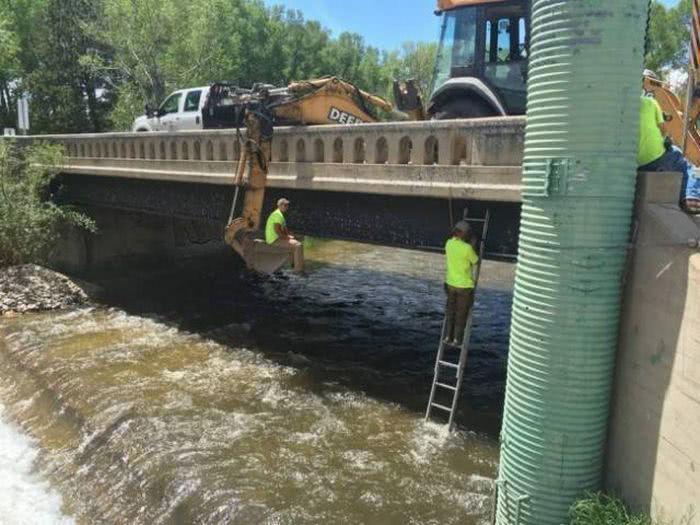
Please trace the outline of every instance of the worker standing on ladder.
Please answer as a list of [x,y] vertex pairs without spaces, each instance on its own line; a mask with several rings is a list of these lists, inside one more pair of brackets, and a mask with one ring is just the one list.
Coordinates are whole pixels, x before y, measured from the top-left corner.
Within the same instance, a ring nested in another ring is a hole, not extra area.
[[469,223],[465,221],[460,221],[454,226],[451,238],[445,244],[446,264],[445,288],[447,295],[447,300],[445,318],[445,342],[462,345],[467,318],[474,299],[474,282],[473,269],[478,262],[479,258],[472,244],[472,232]]
[[285,214],[289,210],[290,201],[285,198],[280,198],[277,202],[277,207],[269,216],[266,223],[265,235],[267,244],[288,249],[293,260],[293,267],[295,272],[300,273],[304,271],[304,265],[303,244],[292,235],[287,228]]

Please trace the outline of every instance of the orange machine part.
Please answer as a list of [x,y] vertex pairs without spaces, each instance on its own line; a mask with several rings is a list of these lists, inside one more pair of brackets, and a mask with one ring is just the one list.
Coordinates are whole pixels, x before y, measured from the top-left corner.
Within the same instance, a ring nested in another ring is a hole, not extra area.
[[461,7],[505,2],[507,0],[438,0],[437,5],[437,9],[440,11],[447,11]]

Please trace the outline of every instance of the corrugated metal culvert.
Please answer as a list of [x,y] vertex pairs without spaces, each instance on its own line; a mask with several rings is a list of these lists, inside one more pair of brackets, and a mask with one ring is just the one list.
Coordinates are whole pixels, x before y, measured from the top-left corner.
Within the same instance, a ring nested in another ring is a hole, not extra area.
[[497,517],[498,524],[558,525],[567,522],[569,505],[586,491],[600,488],[620,304],[620,280],[626,256],[635,187],[642,63],[648,0],[533,0],[524,169],[524,194],[502,440]]

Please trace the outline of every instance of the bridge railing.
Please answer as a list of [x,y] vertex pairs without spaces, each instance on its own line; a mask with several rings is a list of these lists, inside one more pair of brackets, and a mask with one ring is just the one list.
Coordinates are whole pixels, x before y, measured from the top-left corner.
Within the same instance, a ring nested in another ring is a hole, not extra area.
[[[509,117],[446,121],[400,122],[367,124],[276,128],[271,147],[270,185],[322,190],[480,198],[501,200],[496,194],[499,186],[508,191],[503,200],[519,200],[520,170],[523,153],[524,117]],[[64,145],[69,163],[65,171],[76,173],[177,180],[224,184],[232,178],[233,168],[241,153],[235,130],[207,130],[191,132],[167,132],[51,135],[17,138],[24,141],[43,140]]]

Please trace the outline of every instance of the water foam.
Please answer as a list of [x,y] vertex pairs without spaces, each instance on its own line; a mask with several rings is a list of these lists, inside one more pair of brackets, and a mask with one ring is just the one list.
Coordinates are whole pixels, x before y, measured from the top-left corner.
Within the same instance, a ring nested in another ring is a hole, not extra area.
[[37,451],[33,443],[14,426],[3,420],[4,407],[0,404],[0,523],[11,523],[15,525],[67,525],[75,523],[73,519],[64,515],[61,511],[61,498],[33,469]]

